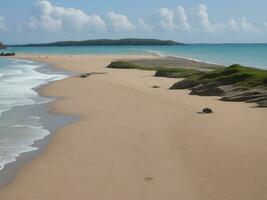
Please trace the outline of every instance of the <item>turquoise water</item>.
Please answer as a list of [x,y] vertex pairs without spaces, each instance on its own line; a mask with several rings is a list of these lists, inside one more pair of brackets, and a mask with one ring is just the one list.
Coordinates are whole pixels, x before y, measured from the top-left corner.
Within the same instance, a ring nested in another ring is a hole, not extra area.
[[82,54],[145,54],[143,53],[152,54],[156,54],[166,56],[168,55],[180,57],[184,57],[201,61],[216,63],[225,65],[229,65],[237,63],[249,66],[267,69],[267,44],[199,44],[191,44],[193,45],[175,46],[101,46],[75,47],[13,47],[8,49],[8,51],[13,51],[17,53],[51,54],[69,55]]

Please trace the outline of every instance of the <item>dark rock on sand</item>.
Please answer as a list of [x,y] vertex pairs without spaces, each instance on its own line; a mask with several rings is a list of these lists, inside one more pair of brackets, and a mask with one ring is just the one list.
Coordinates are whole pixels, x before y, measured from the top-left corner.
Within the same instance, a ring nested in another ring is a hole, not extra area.
[[87,74],[82,74],[78,76],[81,78],[87,78],[88,77]]
[[208,108],[204,108],[202,111],[202,113],[204,113],[208,114],[213,113],[212,109]]
[[13,53],[6,53],[2,52],[1,54],[0,52],[0,56],[15,56],[15,53],[11,52]]
[[160,86],[156,85],[152,86],[152,88],[156,88],[154,89],[159,88],[160,88]]
[[79,75],[78,77],[81,78],[87,78],[89,76],[99,74],[104,74],[107,72],[93,72],[89,73],[84,73]]

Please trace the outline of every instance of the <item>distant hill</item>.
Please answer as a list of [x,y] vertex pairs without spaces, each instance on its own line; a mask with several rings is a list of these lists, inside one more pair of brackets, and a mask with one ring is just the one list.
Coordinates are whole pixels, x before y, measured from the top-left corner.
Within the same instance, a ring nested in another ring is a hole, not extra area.
[[80,41],[64,41],[49,43],[32,44],[16,45],[11,45],[13,46],[40,47],[59,46],[113,46],[138,45],[183,45],[183,43],[179,43],[171,40],[167,40],[149,39],[140,39],[132,38],[129,38],[125,39],[120,39],[116,40],[106,39],[88,40]]
[[5,47],[0,41],[0,49],[4,49]]

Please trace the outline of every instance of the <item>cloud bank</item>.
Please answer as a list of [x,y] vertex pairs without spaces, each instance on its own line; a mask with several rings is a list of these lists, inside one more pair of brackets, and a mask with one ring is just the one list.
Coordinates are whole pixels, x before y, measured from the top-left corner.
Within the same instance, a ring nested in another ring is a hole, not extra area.
[[32,30],[43,29],[49,31],[60,31],[62,30],[70,32],[78,32],[82,31],[86,29],[93,29],[104,30],[106,26],[105,21],[98,15],[92,14],[94,15],[89,15],[85,14],[82,10],[73,8],[68,8],[56,6],[52,5],[49,1],[45,0],[39,0],[34,4],[32,9],[33,11],[33,15],[28,23],[29,28],[34,29]]
[[126,15],[118,14],[112,11],[107,13],[109,24],[113,30],[118,31],[131,31],[135,29],[135,26],[131,23]]
[[[151,12],[151,14],[145,17],[149,19],[149,21],[145,21],[143,17],[136,19],[129,19],[129,16],[114,11],[110,11],[101,15],[95,14],[89,14],[80,9],[66,7],[54,5],[48,0],[37,0],[32,6],[32,14],[26,23],[25,21],[26,26],[20,26],[23,27],[27,27],[28,30],[35,31],[60,32],[66,32],[75,33],[82,32],[86,33],[92,31],[123,33],[127,32],[138,33],[142,32],[147,33],[155,33],[168,32],[172,33],[187,32],[213,34],[221,32],[260,32],[267,31],[267,22],[262,22],[261,26],[257,26],[250,21],[246,17],[234,18],[230,16],[223,22],[218,23],[209,15],[208,8],[205,4],[196,5],[192,7],[186,8],[180,5],[175,8],[162,7]],[[5,18],[0,16],[0,32],[8,31]]]
[[4,32],[8,31],[8,28],[6,24],[5,19],[4,17],[0,16],[0,32]]

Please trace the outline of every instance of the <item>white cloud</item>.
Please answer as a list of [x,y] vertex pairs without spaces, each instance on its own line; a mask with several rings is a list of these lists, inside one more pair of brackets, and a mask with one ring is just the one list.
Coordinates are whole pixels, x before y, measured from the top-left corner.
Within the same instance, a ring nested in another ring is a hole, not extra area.
[[100,29],[105,29],[105,23],[100,16],[96,15],[89,15],[85,14],[82,10],[78,9],[70,8],[66,8],[57,6],[53,6],[49,1],[45,0],[38,0],[33,6],[33,15],[28,23],[28,27],[35,30],[41,28],[48,31],[57,31],[64,30],[70,32],[79,32],[85,29],[95,28]]
[[159,22],[158,23],[160,27],[161,28],[166,31],[175,31],[179,30],[188,31],[191,29],[191,26],[188,21],[188,17],[183,6],[178,6],[177,9],[173,10],[169,9],[165,7],[158,9],[156,12],[159,18]]
[[229,27],[231,31],[239,31],[240,29],[240,28],[236,20],[232,18],[228,21],[227,25],[229,26]]
[[131,23],[126,15],[118,14],[112,11],[107,13],[110,24],[111,27],[116,31],[131,31],[135,29],[135,26]]
[[0,16],[0,32],[4,32],[8,31],[8,28],[6,24],[5,19],[4,17]]
[[90,18],[89,22],[90,26],[101,29],[102,30],[106,29],[106,24],[104,20],[98,15],[91,15]]
[[258,28],[250,22],[247,20],[248,19],[244,17],[238,20],[232,18],[228,21],[227,26],[230,30],[231,31],[237,31],[254,32],[258,32],[261,30]]
[[37,17],[39,17],[39,15],[49,15],[51,14],[53,10],[53,6],[52,5],[49,1],[45,0],[40,0],[35,3],[34,4],[32,8],[33,12],[33,14]]
[[155,12],[159,15],[160,19],[159,23],[160,27],[167,31],[174,31],[178,28],[177,27],[174,20],[175,17],[173,12],[167,8],[163,7],[165,8],[161,8]]
[[241,20],[241,25],[240,25],[243,30],[249,32],[257,32],[260,30],[252,24],[252,23],[247,20],[247,18],[243,17]]
[[150,32],[155,28],[153,26],[149,25],[145,22],[143,18],[139,18],[138,20],[138,24],[141,28],[141,29],[146,32]]
[[184,30],[189,30],[191,29],[191,25],[188,22],[188,18],[186,14],[185,10],[182,6],[178,6],[176,13],[177,17],[177,20],[179,24],[179,27]]
[[54,19],[59,19],[57,20],[61,21],[62,25],[66,30],[71,32],[73,30],[77,32],[81,31],[82,29],[88,25],[90,20],[90,16],[86,15],[83,11],[76,9],[72,8],[54,7],[54,8],[50,16],[50,17]]
[[225,25],[223,24],[217,24],[219,23],[213,24],[211,23],[209,18],[208,9],[206,5],[202,4],[201,3],[198,7],[197,11],[196,15],[197,14],[200,25],[201,28],[206,32],[214,33],[217,32],[222,31]]
[[[208,33],[212,33],[232,31],[239,32],[239,31],[248,32],[260,32],[264,27],[267,31],[267,22],[264,22],[260,28],[256,26],[244,17],[239,19],[231,18],[229,20],[222,23],[213,22],[212,18],[209,15],[207,6],[203,4],[198,5],[191,10],[179,5],[177,8],[172,8],[162,7],[154,12],[155,19],[149,24],[142,18],[137,19],[135,24],[131,23],[127,15],[120,14],[113,11],[107,13],[107,17],[105,22],[99,15],[89,15],[82,10],[73,8],[68,8],[54,5],[48,0],[39,0],[32,6],[33,14],[27,23],[27,27],[33,30],[43,30],[55,32],[60,31],[75,32],[79,32],[91,30],[105,30],[107,29],[117,31],[138,31],[151,32],[159,30],[168,32],[189,31],[199,32],[203,31]],[[4,18],[0,16],[0,31],[6,31],[7,29]]]
[[198,7],[197,15],[199,18],[201,27],[202,27],[204,31],[209,32],[214,32],[214,29],[209,20],[209,16],[208,14],[206,5],[202,4],[201,3]]

